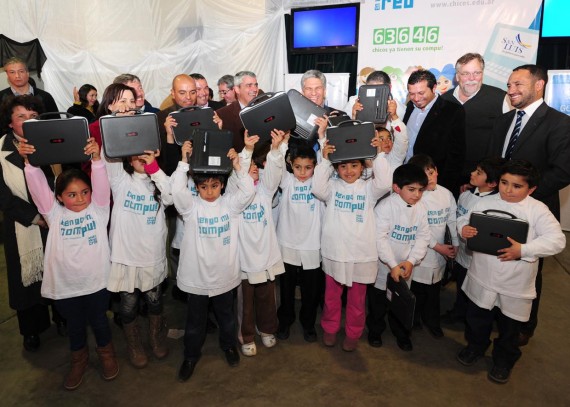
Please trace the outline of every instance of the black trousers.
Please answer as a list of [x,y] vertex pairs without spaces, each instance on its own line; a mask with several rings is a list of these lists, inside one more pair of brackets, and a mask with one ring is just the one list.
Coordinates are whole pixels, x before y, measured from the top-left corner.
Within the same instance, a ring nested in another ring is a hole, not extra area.
[[291,325],[295,320],[295,288],[298,281],[300,286],[302,299],[301,308],[299,314],[299,318],[302,325],[305,330],[314,328],[316,320],[317,308],[323,294],[324,280],[324,274],[321,268],[305,270],[300,266],[296,266],[285,263],[285,272],[279,276],[280,282],[280,296],[281,302],[277,312],[279,323],[282,327]]
[[187,360],[197,361],[201,355],[201,349],[206,337],[206,331],[209,303],[211,302],[214,313],[219,326],[219,344],[221,349],[224,350],[237,346],[237,323],[234,311],[234,289],[225,293],[212,297],[204,295],[188,294],[187,318],[184,339],[184,359]]
[[409,338],[410,333],[391,311],[388,308],[388,301],[386,297],[386,291],[375,288],[373,284],[369,284],[367,288],[368,314],[366,319],[366,323],[369,333],[369,337],[376,338],[380,338],[386,327],[385,317],[388,313],[388,322],[393,335],[398,339],[404,339]]
[[454,273],[456,276],[456,297],[452,312],[456,317],[465,318],[466,311],[467,307],[467,297],[465,293],[461,288],[465,279],[467,273],[467,269],[460,265],[459,263],[455,262],[454,267]]
[[414,316],[414,320],[418,322],[421,320],[426,326],[434,328],[440,328],[440,301],[441,281],[433,284],[426,284],[412,281],[410,289],[416,297],[416,307]]
[[511,369],[520,357],[521,352],[518,346],[518,337],[520,332],[521,322],[512,319],[503,314],[499,308],[495,307],[491,310],[484,309],[479,307],[472,301],[468,299],[465,336],[468,343],[468,348],[477,353],[483,355],[491,343],[490,338],[494,320],[496,321],[499,333],[498,337],[494,339],[492,355],[495,366]]

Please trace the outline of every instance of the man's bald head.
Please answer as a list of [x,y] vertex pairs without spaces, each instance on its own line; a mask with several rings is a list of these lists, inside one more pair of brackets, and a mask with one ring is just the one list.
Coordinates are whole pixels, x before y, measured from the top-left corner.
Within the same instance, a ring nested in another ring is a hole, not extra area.
[[178,107],[185,108],[196,104],[196,84],[194,79],[188,75],[184,74],[181,74],[173,78],[172,84],[171,95],[174,102]]

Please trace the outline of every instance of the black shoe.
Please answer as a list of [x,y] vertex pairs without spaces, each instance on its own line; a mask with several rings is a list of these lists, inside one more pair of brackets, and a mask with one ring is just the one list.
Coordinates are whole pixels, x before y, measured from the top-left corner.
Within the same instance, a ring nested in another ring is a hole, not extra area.
[[23,341],[23,346],[25,350],[31,352],[35,352],[39,349],[40,345],[40,339],[39,335],[25,335]]
[[279,325],[278,329],[275,335],[279,340],[285,340],[289,338],[290,334],[290,325],[284,326]]
[[206,330],[207,334],[211,334],[216,332],[217,328],[217,326],[211,318],[212,317],[208,316]]
[[475,364],[482,356],[483,355],[470,349],[468,348],[470,347],[465,347],[458,353],[456,358],[458,362],[465,366],[471,366]]
[[382,336],[377,336],[369,334],[368,337],[368,342],[371,347],[373,347],[377,348],[382,347],[383,343],[381,337]]
[[411,341],[409,338],[405,337],[406,338],[397,338],[397,344],[400,349],[404,351],[408,352],[413,350],[413,346]]
[[511,370],[505,367],[499,367],[495,365],[491,369],[488,374],[488,379],[493,382],[500,384],[504,384],[508,382],[510,375]]
[[66,322],[62,321],[57,321],[59,322],[55,322],[57,333],[59,336],[66,337],[68,336],[68,332],[66,324]]
[[429,333],[432,337],[436,339],[440,339],[444,337],[444,333],[442,329],[439,327],[433,327],[427,326],[427,329]]
[[184,360],[181,365],[178,374],[178,381],[183,382],[187,381],[192,375],[196,366],[197,362],[197,361],[188,360]]
[[529,343],[530,338],[534,335],[531,333],[526,333],[520,332],[519,334],[518,341],[518,347],[525,346]]
[[234,345],[234,347],[224,350],[226,360],[230,367],[234,367],[238,365],[240,360],[240,357],[236,347]]
[[305,341],[310,343],[318,341],[317,340],[317,334],[315,329],[314,327],[309,329],[304,329],[303,336]]

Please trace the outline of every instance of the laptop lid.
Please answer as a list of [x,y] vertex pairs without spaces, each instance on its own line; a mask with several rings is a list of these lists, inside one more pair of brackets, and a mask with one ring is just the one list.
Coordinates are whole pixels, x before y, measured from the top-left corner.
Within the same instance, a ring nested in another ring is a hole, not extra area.
[[192,131],[191,139],[193,147],[192,154],[190,158],[190,166],[193,172],[197,173],[216,174],[229,174],[233,167],[231,160],[226,156],[233,145],[233,132],[227,130],[209,129],[197,128]]
[[369,121],[376,124],[385,123],[387,120],[388,115],[387,110],[387,104],[390,94],[390,87],[386,84],[381,84],[379,85],[363,85],[359,87],[358,97],[359,101],[363,106],[363,110],[356,112],[356,120]]
[[271,140],[271,130],[276,129],[286,131],[294,129],[296,125],[295,116],[286,93],[282,92],[277,92],[273,93],[269,92],[255,98],[249,105],[240,111],[240,117],[245,129],[247,129],[250,136],[257,135],[261,138],[259,144]]
[[394,281],[389,274],[387,277],[387,284],[386,295],[390,309],[401,323],[403,324],[405,328],[409,330],[412,329],[416,302],[416,297],[411,291],[406,282],[401,276],[398,282]]
[[192,106],[171,113],[168,115],[173,117],[177,121],[177,126],[172,128],[173,130],[175,141],[178,145],[182,145],[185,141],[189,141],[195,128],[210,129],[214,130],[219,128],[214,122],[214,110],[209,107]]
[[[30,164],[34,166],[38,166],[56,164],[65,164],[85,162],[91,158],[83,152],[89,138],[88,123],[87,119],[83,117],[75,116],[68,118],[61,118],[42,120],[45,114],[41,114],[40,120],[36,119],[28,120],[23,123],[23,136],[29,141],[27,142],[35,147],[36,152],[28,156]],[[54,113],[49,113],[49,117],[53,117]]]
[[100,118],[100,127],[102,136],[104,153],[108,158],[119,158],[140,155],[145,151],[150,150],[154,151],[160,149],[160,141],[157,117],[155,113],[144,113],[131,116],[118,116],[108,115]]
[[303,96],[301,93],[294,89],[290,89],[287,93],[290,103],[294,113],[296,122],[295,127],[294,134],[306,140],[313,140],[317,137],[318,127],[314,122],[316,118],[321,117],[326,114],[326,110],[322,107],[316,104],[309,99]]
[[500,249],[511,247],[511,243],[506,239],[509,237],[522,244],[526,243],[528,234],[529,224],[524,220],[520,219],[509,213],[504,211],[490,209],[482,212],[471,212],[469,225],[477,228],[477,235],[471,238],[467,239],[467,248],[471,250],[485,253],[490,255],[497,256]]
[[375,135],[375,131],[374,124],[370,122],[366,122],[362,123],[358,121],[351,120],[342,122],[339,126],[328,127],[326,133],[329,144],[335,145],[335,151],[328,156],[329,160],[334,163],[350,160],[370,159],[375,157],[377,153],[377,149],[370,144]]

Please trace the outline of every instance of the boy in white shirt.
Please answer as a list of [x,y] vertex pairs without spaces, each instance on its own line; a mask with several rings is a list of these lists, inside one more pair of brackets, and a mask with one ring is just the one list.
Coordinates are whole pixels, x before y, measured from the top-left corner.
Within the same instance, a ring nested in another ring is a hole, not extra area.
[[[395,169],[393,177],[393,194],[381,201],[375,209],[376,221],[376,238],[379,257],[378,272],[375,284],[367,286],[368,305],[369,311],[366,321],[368,329],[368,340],[371,347],[382,347],[381,335],[386,328],[385,317],[387,311],[386,288],[387,278],[399,279],[404,278],[410,283],[410,277],[415,266],[419,264],[426,253],[430,237],[429,227],[427,221],[427,211],[420,200],[428,181],[425,172],[415,165],[405,164]],[[388,322],[400,348],[405,351],[412,351],[410,333],[396,317],[392,312],[388,312]]]
[[[473,206],[483,198],[491,196],[499,192],[497,189],[501,168],[505,161],[503,158],[497,157],[482,159],[471,173],[469,184],[473,187],[461,193],[458,200],[457,209],[457,219],[466,215]],[[457,322],[464,322],[467,302],[467,298],[461,288],[471,261],[472,252],[466,248],[466,240],[460,237],[459,242],[459,249],[453,267],[453,271],[456,281],[456,299],[452,309],[447,311],[441,318],[441,322],[445,324],[453,324]]]
[[491,209],[505,211],[529,223],[529,229],[526,243],[520,243],[509,237],[510,247],[498,250],[497,256],[474,252],[462,289],[468,297],[465,337],[468,344],[457,354],[457,361],[466,366],[470,366],[483,356],[490,343],[490,336],[494,322],[496,320],[499,333],[493,344],[493,366],[488,374],[489,380],[500,384],[508,382],[512,367],[521,356],[518,341],[521,325],[529,319],[533,299],[536,295],[535,284],[538,268],[538,258],[557,254],[564,249],[566,241],[559,224],[546,205],[530,196],[536,188],[539,178],[538,170],[529,162],[524,160],[510,160],[502,168],[499,184],[499,194],[480,201],[469,211],[468,215],[460,218],[456,226],[464,239],[468,239],[477,235],[477,229],[469,225],[469,217],[471,213]]
[[[447,259],[455,258],[459,243],[456,228],[456,202],[451,192],[437,183],[438,172],[433,160],[425,154],[417,154],[410,159],[408,163],[416,165],[424,170],[428,178],[428,184],[422,198],[422,203],[426,208],[431,237],[426,256],[415,270],[412,279],[411,289],[416,297],[416,306],[414,318],[414,329],[421,329],[423,323],[434,338],[438,339],[444,336],[440,323],[440,300],[441,282],[446,265]],[[451,233],[452,245],[445,244],[446,225]]]

